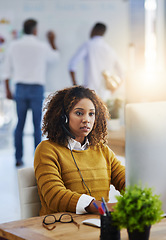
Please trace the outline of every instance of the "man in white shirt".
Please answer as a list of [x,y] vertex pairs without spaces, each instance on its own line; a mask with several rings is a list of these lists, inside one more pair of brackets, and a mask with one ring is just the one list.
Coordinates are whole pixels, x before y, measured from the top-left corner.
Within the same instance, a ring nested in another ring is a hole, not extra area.
[[106,43],[103,37],[106,31],[106,25],[102,23],[96,23],[92,29],[90,36],[90,40],[85,43],[79,48],[71,59],[69,63],[69,70],[72,80],[73,85],[77,84],[75,73],[77,68],[78,63],[82,60],[84,60],[84,80],[83,84],[84,86],[94,90],[97,94],[99,96],[104,100],[110,97],[111,93],[106,87],[105,81],[102,74],[105,71],[109,71],[111,75],[115,74],[122,79],[124,78],[124,71],[122,66],[114,50],[110,46],[110,45]]
[[[5,81],[6,91],[6,95],[8,99],[14,99],[16,102],[18,121],[15,131],[14,135],[16,166],[21,166],[23,163],[22,156],[23,158],[23,131],[27,112],[30,108],[32,111],[34,130],[34,143],[35,147],[40,143],[41,139],[41,127],[42,105],[43,100],[44,96],[44,89],[46,73],[47,63],[55,61],[59,58],[59,53],[55,44],[55,36],[53,32],[48,32],[47,36],[49,44],[45,43],[36,38],[37,32],[37,21],[33,19],[29,19],[24,22],[23,27],[24,34],[22,38],[12,42],[9,47],[7,53],[5,57],[3,77]],[[11,77],[15,84],[15,92],[13,96],[10,88],[9,81]]]

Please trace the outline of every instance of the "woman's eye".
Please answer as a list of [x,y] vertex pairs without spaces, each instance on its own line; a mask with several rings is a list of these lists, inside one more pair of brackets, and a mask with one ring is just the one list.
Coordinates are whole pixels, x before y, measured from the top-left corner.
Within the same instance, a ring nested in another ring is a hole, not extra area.
[[76,112],[77,117],[78,116],[82,115],[82,113],[80,112]]
[[88,116],[91,116],[96,115],[94,114],[96,113],[92,112],[88,114],[90,115]]

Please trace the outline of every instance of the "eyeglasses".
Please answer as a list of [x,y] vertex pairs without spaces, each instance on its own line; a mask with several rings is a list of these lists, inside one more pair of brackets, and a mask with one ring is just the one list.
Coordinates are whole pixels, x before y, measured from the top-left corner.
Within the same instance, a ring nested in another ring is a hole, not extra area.
[[[55,216],[51,214],[50,215],[46,215],[43,220],[43,227],[44,227],[48,230],[52,230],[56,227],[55,224],[56,222],[67,223],[74,223],[78,228],[79,230],[79,224],[73,219],[72,215],[68,214],[64,214],[60,215],[59,219],[57,220]],[[53,224],[54,224],[52,227],[48,227]]]

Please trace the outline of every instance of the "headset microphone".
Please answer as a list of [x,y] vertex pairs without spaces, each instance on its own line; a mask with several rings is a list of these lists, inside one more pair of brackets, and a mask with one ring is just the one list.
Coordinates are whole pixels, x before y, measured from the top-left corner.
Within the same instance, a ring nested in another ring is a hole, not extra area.
[[65,127],[64,122],[62,125],[63,130],[67,133],[67,135],[74,139],[75,139],[75,136],[71,134],[69,130]]

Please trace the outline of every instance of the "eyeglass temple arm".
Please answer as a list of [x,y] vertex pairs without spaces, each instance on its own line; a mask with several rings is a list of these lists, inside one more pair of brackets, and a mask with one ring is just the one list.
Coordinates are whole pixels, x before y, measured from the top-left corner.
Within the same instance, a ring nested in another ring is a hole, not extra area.
[[80,228],[80,224],[78,224],[73,218],[73,221],[72,221],[78,228],[79,229]]
[[43,223],[42,222],[43,227],[44,227],[48,230],[50,231],[54,229],[55,227],[56,229],[56,225],[55,225],[51,227],[50,227],[47,225]]

